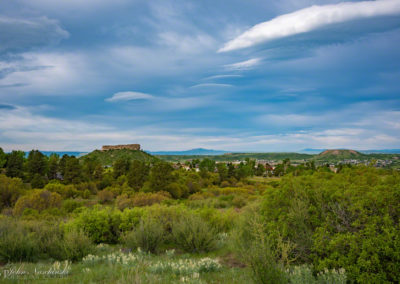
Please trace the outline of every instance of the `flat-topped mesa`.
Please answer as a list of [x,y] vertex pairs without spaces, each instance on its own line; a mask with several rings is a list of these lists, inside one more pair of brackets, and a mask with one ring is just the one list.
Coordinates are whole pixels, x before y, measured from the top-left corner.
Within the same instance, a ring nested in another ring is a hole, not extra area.
[[128,144],[126,145],[106,145],[102,146],[102,151],[113,150],[129,149],[130,150],[140,150],[140,144]]

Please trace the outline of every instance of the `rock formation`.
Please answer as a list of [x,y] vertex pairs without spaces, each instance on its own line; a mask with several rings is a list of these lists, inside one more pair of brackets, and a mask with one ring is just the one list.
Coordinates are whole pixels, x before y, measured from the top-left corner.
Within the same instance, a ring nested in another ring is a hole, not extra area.
[[140,150],[140,144],[128,144],[126,145],[106,145],[102,146],[102,151],[113,150],[129,149],[130,150]]

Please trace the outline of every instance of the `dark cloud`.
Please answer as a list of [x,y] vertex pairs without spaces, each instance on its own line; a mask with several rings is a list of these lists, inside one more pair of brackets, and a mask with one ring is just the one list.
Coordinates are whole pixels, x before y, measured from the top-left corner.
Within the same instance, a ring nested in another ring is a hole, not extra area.
[[16,109],[16,107],[11,105],[4,104],[0,104],[0,109],[7,110],[11,110]]

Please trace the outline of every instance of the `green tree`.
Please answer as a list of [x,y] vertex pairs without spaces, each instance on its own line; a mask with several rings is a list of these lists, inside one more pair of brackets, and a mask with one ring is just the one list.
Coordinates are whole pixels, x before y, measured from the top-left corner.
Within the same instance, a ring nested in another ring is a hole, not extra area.
[[131,165],[128,174],[128,185],[137,191],[141,188],[142,188],[144,184],[147,181],[149,174],[150,167],[143,162],[138,160],[134,160]]
[[0,168],[2,168],[6,165],[7,159],[7,157],[6,152],[5,154],[3,150],[0,146]]
[[89,157],[83,160],[83,171],[86,179],[91,180],[100,180],[102,177],[103,172],[103,168],[99,160],[95,157]]
[[64,154],[60,160],[59,163],[59,170],[62,176],[66,175],[65,174],[65,170],[67,161],[69,159],[69,155],[65,154]]
[[74,156],[70,156],[66,161],[63,179],[65,183],[79,183],[82,179],[82,169],[78,159]]
[[28,174],[28,178],[30,181],[34,179],[38,180],[40,176],[41,177],[45,176],[47,168],[47,161],[46,156],[41,153],[41,152],[37,150],[33,150],[29,152],[29,153],[26,164],[26,169]]
[[172,183],[176,181],[176,177],[173,173],[174,170],[171,164],[166,162],[158,162],[151,168],[149,178],[150,187],[152,191],[168,191],[168,186]]
[[55,153],[54,153],[50,155],[48,163],[48,177],[51,181],[51,179],[56,179],[59,168],[59,155]]
[[214,172],[216,165],[215,161],[211,160],[207,158],[205,158],[200,162],[199,167],[200,171],[203,171]]
[[227,180],[228,178],[228,169],[225,163],[217,163],[216,165],[219,176],[219,179],[220,183]]
[[23,177],[23,169],[24,159],[25,153],[22,151],[12,151],[7,157],[6,171],[6,175],[10,177]]
[[265,166],[261,164],[258,164],[256,170],[255,175],[258,176],[263,176],[266,170]]
[[116,160],[113,166],[113,168],[114,178],[116,179],[120,176],[125,175],[127,174],[129,170],[130,164],[129,160],[124,158],[119,158],[121,159]]

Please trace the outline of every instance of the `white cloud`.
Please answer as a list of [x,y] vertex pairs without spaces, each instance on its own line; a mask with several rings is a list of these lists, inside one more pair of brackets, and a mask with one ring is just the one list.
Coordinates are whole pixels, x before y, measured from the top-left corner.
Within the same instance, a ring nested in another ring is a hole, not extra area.
[[227,84],[211,83],[200,83],[202,84],[197,84],[190,87],[191,88],[203,88],[206,87],[204,88],[212,87],[210,88],[215,87],[232,87],[232,85],[231,84]]
[[115,93],[112,97],[105,99],[105,101],[112,102],[121,101],[140,100],[147,100],[155,98],[151,95],[144,93],[131,91],[127,91],[125,92],[119,92]]
[[216,75],[204,78],[204,80],[210,80],[219,79],[234,78],[238,78],[243,77],[242,75],[232,74],[223,74],[221,75]]
[[259,58],[253,58],[248,60],[235,63],[226,65],[224,67],[229,70],[247,70],[257,65],[261,62],[261,59]]
[[311,31],[326,25],[344,22],[358,19],[400,14],[400,0],[377,0],[379,1],[345,2],[337,4],[320,6],[313,6],[290,13],[279,16],[273,19],[256,25],[251,28],[232,40],[226,43],[218,52],[225,52],[253,46],[260,43]]

